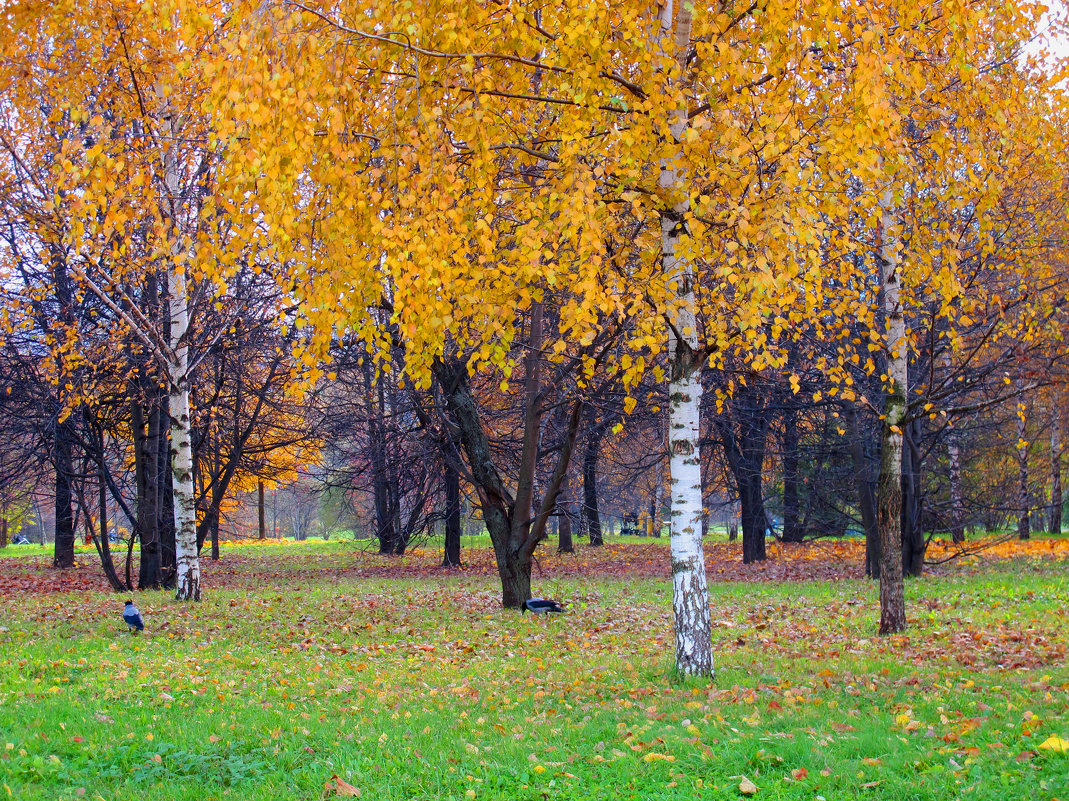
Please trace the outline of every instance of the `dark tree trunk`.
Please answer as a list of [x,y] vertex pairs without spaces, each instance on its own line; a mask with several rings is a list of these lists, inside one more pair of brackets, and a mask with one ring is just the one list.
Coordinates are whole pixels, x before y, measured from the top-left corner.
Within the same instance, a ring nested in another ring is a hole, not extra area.
[[399,556],[404,554],[410,537],[410,531],[404,524],[402,520],[401,497],[398,478],[394,469],[389,471],[389,494],[390,506],[393,517],[393,531],[395,536],[393,544],[392,554]]
[[213,516],[211,527],[211,559],[214,561],[218,561],[220,556],[219,541],[219,516],[217,512]]
[[128,587],[118,576],[110,546],[108,527],[107,501],[108,493],[107,468],[105,458],[104,435],[102,429],[96,435],[94,445],[99,457],[98,470],[98,479],[99,537],[94,537],[94,541],[105,575],[113,589],[117,592],[127,591]]
[[137,529],[141,547],[138,577],[138,590],[157,589],[161,587],[161,570],[159,532],[158,491],[159,487],[157,450],[159,446],[159,411],[153,406],[149,407],[147,420],[139,400],[134,398],[131,405],[131,417],[137,457],[135,463],[137,491]]
[[1062,460],[1061,449],[1061,436],[1060,419],[1056,411],[1052,421],[1051,448],[1051,496],[1049,526],[1049,533],[1055,535],[1060,534],[1062,526],[1062,475],[1061,464]]
[[567,476],[561,485],[557,505],[557,515],[558,553],[575,553],[574,547],[569,494]]
[[741,520],[743,547],[743,562],[748,563],[766,560],[766,541],[767,519],[763,504],[760,472],[749,472],[744,478],[744,483],[740,484]]
[[446,506],[444,518],[445,528],[443,567],[461,567],[461,518],[460,485],[459,474],[447,460],[444,472],[444,479],[446,502]]
[[170,436],[171,426],[169,395],[165,389],[160,389],[160,440],[157,452],[159,463],[157,470],[157,478],[159,482],[158,496],[159,500],[158,509],[159,519],[158,526],[160,546],[160,568],[162,581],[167,588],[175,588],[177,579],[176,526],[174,515],[173,477],[171,440]]
[[744,564],[766,559],[765,541],[768,521],[763,502],[762,475],[767,433],[771,412],[765,408],[756,388],[751,385],[739,389],[731,404],[731,418],[721,415],[715,422],[738,490],[741,509],[740,519],[742,530]]
[[55,453],[55,512],[54,567],[63,569],[72,568],[75,563],[75,525],[72,505],[73,499],[72,485],[73,475],[73,462],[72,453],[75,434],[71,417],[57,424],[54,443]]
[[844,404],[843,409],[849,432],[854,482],[858,498],[859,509],[861,514],[866,546],[865,559],[865,572],[868,577],[878,579],[880,575],[880,536],[876,511],[875,487],[872,478],[871,461],[865,452],[864,442],[858,424],[856,408],[850,404]]
[[923,433],[921,419],[915,419],[904,427],[904,448],[902,478],[902,495],[901,510],[903,575],[918,577],[923,574],[924,561],[926,550],[925,534],[923,528],[923,500],[921,492],[921,464],[920,441]]
[[0,518],[0,548],[5,548],[9,545],[8,528],[8,522],[6,516],[6,508]]
[[540,379],[542,304],[532,305],[532,321],[525,367],[525,404],[523,422],[523,440],[515,496],[508,490],[495,463],[488,438],[480,420],[478,407],[469,386],[466,364],[439,360],[434,367],[435,378],[443,392],[450,415],[456,425],[479,498],[484,521],[492,541],[501,584],[503,607],[518,609],[531,597],[531,566],[534,549],[545,534],[546,523],[557,502],[560,487],[569,463],[582,412],[582,403],[574,401],[555,465],[538,511],[534,512],[533,500],[542,418]]
[[399,536],[396,526],[397,518],[392,497],[386,451],[384,418],[385,410],[385,398],[383,380],[373,376],[371,363],[366,362],[364,366],[364,379],[367,398],[368,419],[369,455],[371,463],[373,496],[375,516],[376,536],[378,540],[380,554],[392,555],[397,552]]
[[591,430],[584,450],[583,469],[583,481],[584,513],[590,545],[596,547],[602,546],[604,541],[599,507],[597,487],[597,467],[600,448],[601,434]]
[[782,538],[784,542],[799,543],[805,541],[800,516],[799,491],[799,438],[797,424],[797,410],[791,408],[785,413],[783,439],[783,504],[784,514]]
[[263,541],[266,537],[265,490],[264,482],[260,479],[257,486],[258,496],[257,502],[258,516],[258,539]]

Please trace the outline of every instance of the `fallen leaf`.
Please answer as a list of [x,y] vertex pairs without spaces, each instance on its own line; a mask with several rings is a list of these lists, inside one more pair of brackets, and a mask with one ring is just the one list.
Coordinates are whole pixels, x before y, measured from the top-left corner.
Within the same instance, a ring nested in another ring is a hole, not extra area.
[[759,789],[757,785],[747,778],[743,777],[740,782],[739,787],[740,792],[745,795],[755,795]]
[[793,771],[791,775],[795,781],[799,781],[803,780],[808,777],[808,770],[805,768],[800,768]]
[[643,757],[643,761],[649,763],[655,761],[663,761],[674,762],[676,757],[658,752],[650,752]]
[[1058,753],[1069,753],[1069,740],[1064,739],[1057,735],[1053,735],[1036,747],[1039,749],[1046,750]]
[[332,775],[330,779],[325,783],[322,797],[325,798],[331,795],[338,797],[358,797],[362,795],[362,790],[351,785],[336,775]]

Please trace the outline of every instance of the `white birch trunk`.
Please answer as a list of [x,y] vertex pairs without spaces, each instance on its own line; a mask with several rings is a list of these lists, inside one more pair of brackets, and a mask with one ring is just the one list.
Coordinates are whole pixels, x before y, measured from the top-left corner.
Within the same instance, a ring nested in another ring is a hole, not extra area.
[[879,255],[887,338],[889,347],[888,372],[893,384],[885,399],[880,475],[878,485],[878,524],[881,542],[880,587],[880,634],[902,632],[906,627],[902,556],[901,503],[902,458],[904,445],[902,428],[907,410],[908,372],[908,345],[901,299],[900,257],[894,235],[896,221],[893,212],[893,193],[888,189],[881,195],[881,239]]
[[[673,583],[673,604],[676,639],[676,667],[681,674],[713,676],[709,598],[701,536],[702,502],[699,444],[699,413],[702,391],[700,379],[701,359],[696,356],[698,345],[692,265],[678,254],[680,240],[685,234],[685,218],[690,208],[680,144],[688,123],[685,105],[670,111],[670,130],[677,148],[660,166],[659,184],[674,201],[671,209],[662,212],[662,268],[674,283],[679,307],[669,327],[669,435],[671,502],[671,548]],[[662,53],[671,52],[683,76],[692,26],[693,0],[681,0],[678,16],[674,13],[673,0],[663,0],[659,16],[660,27],[659,44]]]
[[175,140],[176,132],[173,117],[167,118],[170,145],[163,153],[165,190],[168,194],[163,203],[169,218],[173,260],[167,267],[170,325],[168,370],[171,423],[172,479],[176,543],[177,599],[199,601],[201,596],[199,555],[197,547],[189,391],[190,386],[188,344],[189,315],[187,287],[184,270],[178,263],[182,248],[178,217],[177,199],[179,194],[179,181]]

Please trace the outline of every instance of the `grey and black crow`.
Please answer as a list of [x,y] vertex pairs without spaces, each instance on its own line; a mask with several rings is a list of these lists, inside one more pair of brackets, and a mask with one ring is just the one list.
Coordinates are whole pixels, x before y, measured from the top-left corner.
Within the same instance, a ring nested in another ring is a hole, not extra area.
[[123,615],[124,620],[131,630],[135,629],[142,632],[145,628],[143,619],[139,611],[132,601],[126,600]]
[[552,613],[563,613],[564,609],[560,603],[552,600],[535,597],[526,601],[520,612],[525,614],[528,610],[537,615]]

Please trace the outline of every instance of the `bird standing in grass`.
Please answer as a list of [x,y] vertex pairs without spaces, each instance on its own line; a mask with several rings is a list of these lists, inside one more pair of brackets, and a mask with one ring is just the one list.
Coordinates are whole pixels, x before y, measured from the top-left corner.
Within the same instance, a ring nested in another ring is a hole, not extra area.
[[145,627],[143,619],[139,611],[132,601],[126,600],[123,615],[124,622],[129,626],[129,630],[143,631]]
[[537,615],[552,613],[563,613],[564,609],[561,604],[553,600],[535,597],[526,601],[520,612],[524,614],[529,611]]

